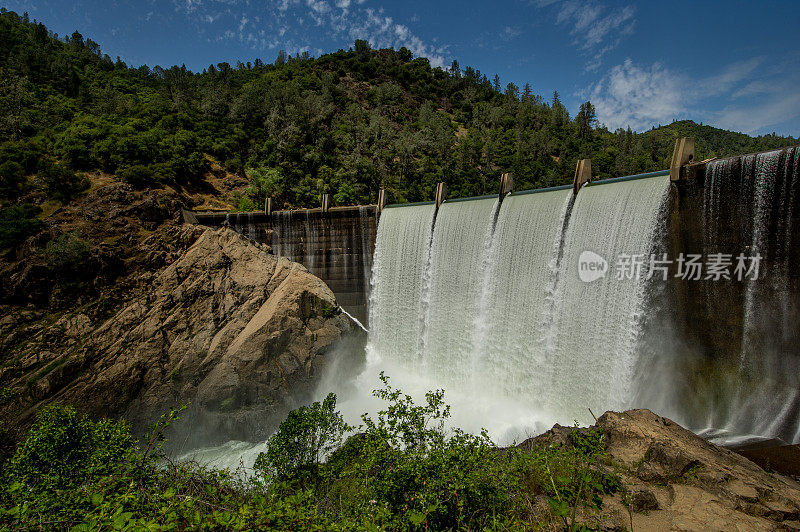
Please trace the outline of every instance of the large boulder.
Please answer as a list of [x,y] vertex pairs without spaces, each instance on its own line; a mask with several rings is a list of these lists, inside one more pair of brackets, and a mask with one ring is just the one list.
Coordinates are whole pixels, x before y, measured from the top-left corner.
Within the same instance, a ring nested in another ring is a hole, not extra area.
[[[181,445],[212,443],[227,439],[256,439],[265,437],[290,409],[306,399],[327,356],[343,335],[364,334],[346,315],[339,311],[332,291],[301,265],[272,255],[267,247],[256,244],[230,229],[201,229],[186,225],[183,232],[202,232],[187,251],[156,274],[144,272],[138,282],[145,287],[143,293],[102,324],[93,328],[82,315],[64,317],[58,324],[65,337],[80,338],[73,352],[54,357],[56,367],[37,377],[29,393],[37,400],[27,408],[26,415],[48,402],[57,401],[75,405],[81,410],[95,416],[123,416],[140,432],[167,410],[192,402],[179,427]],[[42,372],[41,349],[32,360],[19,360],[22,373],[16,382],[31,378],[26,366]]]
[[[794,478],[765,470],[743,456],[707,441],[669,419],[659,416],[648,410],[641,409],[622,412],[606,412],[597,421],[596,427],[601,431],[607,453],[603,462],[596,465],[619,475],[628,493],[605,497],[603,501],[603,522],[607,530],[658,530],[705,531],[752,530],[800,530],[800,485]],[[571,447],[574,432],[584,433],[592,429],[556,426],[545,433],[522,443],[520,449],[529,449],[539,446]]]

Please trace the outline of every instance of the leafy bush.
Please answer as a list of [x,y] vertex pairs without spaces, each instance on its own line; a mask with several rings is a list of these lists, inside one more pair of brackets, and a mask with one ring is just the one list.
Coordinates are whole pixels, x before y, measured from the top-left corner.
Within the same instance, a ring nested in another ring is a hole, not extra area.
[[266,452],[260,454],[254,467],[270,478],[283,480],[295,478],[299,479],[308,474],[314,474],[322,460],[341,445],[343,434],[351,428],[343,420],[341,414],[335,411],[336,395],[331,393],[321,402],[315,402],[308,406],[304,406],[290,412],[275,434],[268,440]]
[[[0,527],[21,529],[46,525],[48,529],[77,530],[129,529],[133,530],[192,529],[215,530],[523,530],[538,529],[591,530],[599,527],[603,496],[623,489],[619,479],[604,463],[605,447],[602,433],[596,429],[574,429],[566,446],[497,449],[484,434],[477,437],[443,427],[450,411],[440,390],[427,393],[423,404],[415,404],[411,397],[390,386],[388,378],[382,375],[383,387],[372,393],[388,403],[374,418],[364,415],[362,427],[348,427],[335,409],[336,397],[330,393],[324,400],[291,412],[257,460],[258,478],[244,478],[231,473],[204,468],[193,462],[173,462],[163,452],[164,431],[179,418],[180,408],[163,417],[138,444],[124,421],[91,421],[67,407],[49,406],[40,412],[26,439],[19,446],[0,472]],[[531,503],[536,499],[549,501],[549,510]],[[357,431],[342,443],[345,432]]]
[[0,165],[0,197],[11,198],[17,195],[22,188],[25,181],[24,170],[20,164],[14,161],[6,161]]
[[458,429],[447,431],[444,424],[450,413],[450,407],[443,402],[444,391],[427,392],[424,405],[416,405],[411,397],[390,386],[388,377],[381,374],[383,388],[373,391],[375,396],[388,402],[387,408],[380,411],[375,420],[364,414],[362,433],[350,438],[342,449],[331,457],[327,479],[336,479],[331,489],[333,498],[348,493],[349,507],[339,510],[354,518],[375,502],[381,523],[392,529],[481,529],[488,525],[495,515],[503,514],[509,505],[505,476],[499,465],[497,451],[484,432],[481,436],[469,435]]
[[259,207],[253,199],[249,195],[236,193],[234,196],[235,207],[231,210],[234,212],[251,212],[259,210]]
[[122,169],[118,173],[119,177],[125,182],[136,188],[145,188],[153,186],[157,184],[157,180],[152,169],[148,166],[142,165],[136,165]]
[[31,139],[25,139],[17,141],[8,141],[0,144],[0,160],[5,161],[12,161],[17,163],[22,166],[25,174],[31,174],[35,172],[37,168],[39,159],[45,151],[38,140]]
[[61,234],[48,243],[44,252],[45,261],[49,269],[62,278],[70,278],[81,277],[87,272],[91,259],[91,246],[85,241],[79,238],[75,232]]
[[61,163],[46,159],[40,163],[37,175],[43,182],[50,197],[64,203],[68,202],[79,193],[89,188],[89,182],[86,177],[76,173]]
[[37,216],[42,212],[40,207],[29,204],[9,206],[0,210],[0,249],[14,248],[18,246],[31,236],[35,235],[43,228],[44,224]]
[[102,420],[96,423],[76,413],[74,409],[57,405],[43,408],[37,415],[37,419],[26,440],[20,445],[8,464],[7,473],[15,480],[32,489],[43,490],[66,489],[77,487],[90,477],[112,473],[114,467],[131,453],[136,443],[124,421]]

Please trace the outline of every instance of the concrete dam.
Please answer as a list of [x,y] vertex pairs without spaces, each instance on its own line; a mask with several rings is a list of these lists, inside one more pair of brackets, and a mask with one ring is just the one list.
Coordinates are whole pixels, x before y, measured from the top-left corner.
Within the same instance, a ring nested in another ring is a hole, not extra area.
[[690,159],[694,148],[677,149],[671,170],[592,182],[589,161],[579,163],[573,185],[510,193],[504,184],[500,194],[480,198],[446,199],[442,186],[434,203],[388,206],[378,215],[376,206],[283,212],[198,215],[199,222],[216,226],[226,221],[251,238],[271,245],[275,253],[301,262],[330,285],[347,311],[368,323],[369,337],[363,372],[337,384],[343,412],[353,420],[371,406],[364,394],[377,387],[377,374],[384,370],[398,387],[412,394],[443,387],[453,408],[453,424],[475,432],[485,427],[495,442],[510,442],[544,430],[555,424],[591,423],[593,414],[634,407],[651,409],[719,442],[768,439],[789,443],[800,442],[800,239],[800,147],[697,163]]

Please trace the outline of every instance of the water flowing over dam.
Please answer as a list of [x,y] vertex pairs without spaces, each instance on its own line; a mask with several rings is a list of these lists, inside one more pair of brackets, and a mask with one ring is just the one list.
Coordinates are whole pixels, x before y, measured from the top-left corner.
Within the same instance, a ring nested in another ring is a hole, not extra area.
[[[624,407],[633,371],[636,322],[643,291],[641,281],[617,281],[611,274],[590,284],[577,278],[579,254],[588,250],[609,258],[623,252],[649,254],[669,179],[661,177],[588,187],[578,195],[574,207],[571,189],[511,196],[499,207],[498,198],[443,203],[436,218],[429,260],[418,250],[413,260],[382,261],[383,256],[398,252],[395,231],[399,221],[410,224],[409,218],[427,226],[433,212],[399,207],[385,210],[379,228],[374,275],[377,289],[373,292],[371,342],[376,352],[391,363],[404,364],[409,361],[445,387],[479,395],[487,391],[519,401],[562,420],[591,421],[587,407],[600,411]],[[419,272],[414,286],[430,285],[420,303],[407,283],[392,283],[383,288],[383,280]],[[385,337],[392,338],[392,350],[381,349]],[[425,313],[421,323],[417,316],[422,309]],[[402,347],[393,339],[403,337]],[[401,240],[403,246],[409,245],[410,239]],[[589,220],[604,220],[600,225]]]
[[[528,431],[551,422],[592,422],[591,412],[648,407],[723,441],[752,436],[796,442],[800,439],[800,356],[798,258],[798,148],[709,162],[703,175],[688,183],[671,184],[665,172],[650,178],[609,180],[583,187],[577,195],[566,189],[514,193],[501,202],[495,197],[444,202],[436,213],[434,205],[387,207],[380,219],[375,256],[369,346],[371,369],[402,367],[411,373],[404,378],[413,389],[416,378],[445,388],[465,416],[471,410],[482,418],[477,423],[491,429],[494,421],[485,404],[491,402],[534,413]],[[596,261],[599,277],[587,279],[581,269],[587,256]],[[696,276],[686,264],[695,254],[706,268]],[[490,432],[501,440],[516,436],[504,426]],[[721,259],[727,267],[723,276],[713,268]],[[761,267],[757,275],[752,271],[753,256]]]

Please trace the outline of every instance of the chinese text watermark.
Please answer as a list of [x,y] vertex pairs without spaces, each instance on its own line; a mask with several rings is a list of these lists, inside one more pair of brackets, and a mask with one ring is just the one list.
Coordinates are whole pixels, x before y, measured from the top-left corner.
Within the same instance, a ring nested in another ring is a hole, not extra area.
[[[726,280],[734,280],[741,281],[758,279],[761,260],[760,253],[755,255],[716,253],[706,255],[681,253],[676,259],[669,259],[667,253],[657,254],[618,254],[614,263],[614,275],[617,280],[633,280],[659,278],[666,280],[671,277],[690,281],[709,280],[713,281]],[[591,282],[606,276],[609,270],[609,265],[605,258],[593,251],[584,251],[579,255],[578,266],[579,278],[585,282]]]

